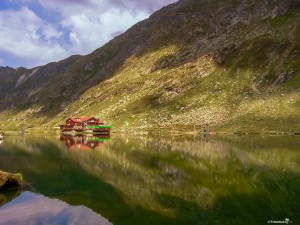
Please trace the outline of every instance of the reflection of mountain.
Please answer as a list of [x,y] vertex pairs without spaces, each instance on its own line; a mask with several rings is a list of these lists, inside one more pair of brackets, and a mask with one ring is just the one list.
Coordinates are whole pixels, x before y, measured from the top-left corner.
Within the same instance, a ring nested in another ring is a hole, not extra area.
[[90,209],[86,207],[82,206],[71,206],[57,199],[51,199],[44,196],[35,194],[31,192],[23,192],[20,196],[4,206],[0,210],[0,225],[18,225],[29,224],[33,225],[42,224],[67,224],[82,225],[80,224],[89,225],[111,225],[111,223],[100,215],[94,212]]
[[64,141],[68,148],[72,149],[72,150],[76,149],[87,150],[91,150],[97,147],[102,147],[104,144],[104,140],[109,138],[109,136],[97,135],[90,136],[80,135],[72,136],[74,135],[68,135],[62,134],[60,138],[60,140]]
[[300,164],[299,139],[294,136],[245,136],[215,135],[208,139],[198,136],[174,136],[170,137],[152,136],[133,137],[128,135],[124,136],[114,136],[113,140],[106,142],[102,149],[98,151],[67,150],[65,143],[52,137],[45,138],[28,136],[14,137],[8,137],[0,148],[0,165],[4,170],[15,171],[22,171],[26,180],[32,183],[35,190],[43,195],[59,199],[71,205],[84,205],[118,225],[142,225],[165,224],[171,225],[186,224],[219,224],[224,221],[224,224],[261,224],[270,218],[286,215],[294,221],[300,220],[299,211]]

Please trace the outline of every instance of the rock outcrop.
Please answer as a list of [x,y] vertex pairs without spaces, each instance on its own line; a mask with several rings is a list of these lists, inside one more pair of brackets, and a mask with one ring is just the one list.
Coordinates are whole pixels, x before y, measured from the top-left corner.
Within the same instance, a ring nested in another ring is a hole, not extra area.
[[16,187],[21,186],[22,182],[22,175],[20,173],[12,174],[14,173],[9,173],[1,171],[0,172],[0,190],[4,190],[12,187]]
[[73,56],[61,61],[30,69],[20,68],[16,69],[0,67],[0,122],[0,127],[10,130],[23,130],[52,128],[64,122],[70,116],[92,115],[101,118],[120,130],[162,128],[203,130],[207,124],[221,131],[274,131],[299,132],[300,116],[299,108],[300,60],[300,0],[279,1],[257,0],[182,0],[163,8],[90,54],[85,56]]

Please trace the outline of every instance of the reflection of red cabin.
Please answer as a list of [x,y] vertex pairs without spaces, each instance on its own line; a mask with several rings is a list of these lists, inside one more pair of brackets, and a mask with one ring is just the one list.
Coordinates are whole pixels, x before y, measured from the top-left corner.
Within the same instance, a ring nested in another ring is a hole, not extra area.
[[60,139],[63,141],[64,141],[68,148],[69,148],[72,150],[78,149],[85,150],[91,150],[94,148],[98,147],[98,148],[103,146],[104,144],[104,142],[96,139],[97,136],[90,136],[92,137],[84,136],[77,136],[65,135],[61,135]]
[[[66,124],[60,126],[61,131],[65,132],[66,131],[83,131],[90,130],[102,132],[109,132],[110,130],[110,128],[106,127],[96,127],[99,126],[104,126],[104,122],[100,119],[98,119],[94,117],[72,117],[66,120]],[[90,127],[93,126],[93,128]]]

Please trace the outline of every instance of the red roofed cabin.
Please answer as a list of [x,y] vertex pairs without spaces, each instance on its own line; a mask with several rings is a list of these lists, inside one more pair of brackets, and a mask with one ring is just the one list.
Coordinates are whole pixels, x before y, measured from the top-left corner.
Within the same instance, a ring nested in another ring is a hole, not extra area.
[[75,131],[79,132],[84,131],[105,132],[110,132],[110,127],[104,125],[104,122],[100,119],[98,119],[94,117],[75,117],[77,118],[72,117],[66,120],[66,124],[59,126],[62,132]]

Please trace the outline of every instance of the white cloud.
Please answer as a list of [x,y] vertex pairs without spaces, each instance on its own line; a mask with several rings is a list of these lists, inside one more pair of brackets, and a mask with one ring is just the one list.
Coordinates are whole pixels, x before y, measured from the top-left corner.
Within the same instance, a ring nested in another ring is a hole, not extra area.
[[51,25],[46,23],[42,20],[32,11],[26,7],[24,7],[19,10],[12,10],[0,11],[0,51],[14,55],[19,58],[23,58],[27,61],[32,58],[32,63],[26,66],[34,66],[65,58],[69,55],[68,51],[57,43],[49,40],[52,38],[60,37],[61,33]]
[[[10,0],[11,2],[24,6],[16,10],[10,10],[0,11],[0,54],[7,53],[20,59],[24,58],[25,65],[18,65],[29,67],[35,66],[47,63],[51,61],[57,61],[73,54],[87,54],[101,46],[110,40],[115,35],[123,32],[139,21],[148,17],[150,13],[165,5],[177,1],[175,0],[164,0],[160,1],[152,0],[147,0],[143,1],[137,0],[53,0]],[[50,14],[57,15],[56,24],[52,21],[47,21],[47,18],[40,14],[35,13],[30,7],[38,2],[40,6]]]
[[61,37],[63,34],[63,32],[61,31],[59,31],[52,26],[48,24],[49,25],[45,25],[43,28],[43,31],[42,32],[46,40],[51,40],[52,38],[56,38],[56,39]]
[[138,21],[142,20],[148,16],[147,14],[143,13],[134,16],[126,11],[122,11],[115,9],[111,9],[100,15],[94,13],[93,15],[84,13],[82,14],[74,15],[65,19],[61,24],[65,29],[72,30],[69,37],[70,37],[71,44],[68,49],[73,53],[80,52],[81,54],[85,54],[90,52],[101,46],[112,38],[114,34],[127,29]]
[[0,225],[9,224],[60,224],[63,220],[65,224],[92,224],[109,225],[113,225],[107,219],[96,213],[90,209],[84,206],[71,206],[62,201],[55,199],[51,199],[47,197],[30,192],[25,191],[18,197],[0,208],[0,214],[1,218]]
[[79,1],[63,0],[55,0],[51,1],[45,0],[39,0],[40,4],[49,10],[55,11],[59,12],[63,19],[60,24],[65,30],[69,30],[69,42],[67,46],[69,52],[73,54],[87,54],[109,41],[115,34],[123,32],[130,27],[139,21],[146,18],[150,15],[144,10],[139,11],[134,13],[127,9],[125,9],[118,5],[118,7],[110,1],[106,0],[83,0]]

